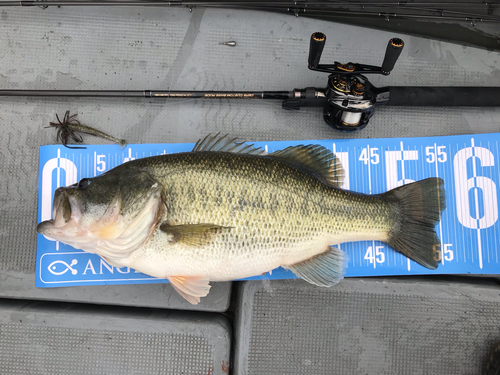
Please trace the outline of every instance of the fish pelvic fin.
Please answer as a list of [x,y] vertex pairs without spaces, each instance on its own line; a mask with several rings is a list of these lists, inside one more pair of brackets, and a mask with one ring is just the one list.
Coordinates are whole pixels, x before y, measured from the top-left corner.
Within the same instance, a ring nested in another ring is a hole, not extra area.
[[209,284],[209,280],[201,276],[173,276],[167,278],[172,285],[175,290],[185,299],[191,304],[196,305],[200,302],[200,298],[207,296],[211,288]]
[[439,178],[429,178],[396,188],[381,195],[381,198],[394,204],[396,208],[395,223],[389,234],[388,244],[397,251],[428,269],[436,269],[441,256],[440,241],[435,230],[436,224],[440,221],[442,212],[446,207],[446,197],[443,180]]
[[338,283],[344,276],[348,261],[348,257],[346,253],[335,247],[329,247],[327,251],[299,263],[289,266],[285,266],[296,275],[308,282],[321,287],[330,287]]
[[334,187],[340,187],[344,181],[345,172],[338,157],[330,150],[320,145],[300,145],[298,146],[291,146],[285,149],[277,151],[268,156],[272,158],[292,165],[306,172],[311,173],[323,182]]

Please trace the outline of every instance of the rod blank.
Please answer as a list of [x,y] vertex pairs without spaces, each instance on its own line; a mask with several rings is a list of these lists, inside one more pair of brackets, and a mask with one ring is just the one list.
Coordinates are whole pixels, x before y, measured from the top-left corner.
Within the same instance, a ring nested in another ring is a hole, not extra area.
[[290,98],[290,92],[286,91],[259,91],[255,92],[245,91],[241,92],[231,91],[180,91],[166,90],[164,91],[152,90],[57,90],[0,90],[0,97],[18,97],[22,96],[35,97],[124,97],[147,98],[185,98],[222,99],[270,99],[283,100]]

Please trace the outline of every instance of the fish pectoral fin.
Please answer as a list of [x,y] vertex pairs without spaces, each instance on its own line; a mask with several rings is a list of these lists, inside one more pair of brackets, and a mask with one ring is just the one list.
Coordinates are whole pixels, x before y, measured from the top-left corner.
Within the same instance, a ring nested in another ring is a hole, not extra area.
[[319,179],[333,187],[339,187],[343,184],[345,173],[339,158],[330,150],[320,145],[300,145],[296,146],[291,146],[285,149],[273,152],[269,157],[291,164],[298,168],[316,175]]
[[216,235],[232,229],[231,227],[225,227],[213,224],[193,224],[172,226],[165,223],[160,225],[160,230],[168,234],[172,235],[171,242],[174,243],[179,242],[191,246],[203,246],[211,242]]
[[296,275],[308,282],[317,285],[317,286],[328,287],[335,285],[343,278],[347,267],[348,257],[346,253],[339,249],[334,247],[329,247],[329,250],[324,253],[315,256],[302,262],[286,267]]
[[202,276],[173,276],[167,278],[177,292],[190,303],[194,305],[199,303],[201,297],[205,297],[209,292],[211,287],[208,280]]

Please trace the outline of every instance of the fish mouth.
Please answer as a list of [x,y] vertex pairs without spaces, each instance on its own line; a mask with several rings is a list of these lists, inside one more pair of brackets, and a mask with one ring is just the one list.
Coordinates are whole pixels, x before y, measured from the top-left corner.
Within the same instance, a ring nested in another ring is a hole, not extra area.
[[81,215],[81,210],[75,198],[75,197],[69,195],[66,189],[61,187],[56,190],[54,194],[53,202],[52,219],[41,222],[37,226],[37,232],[43,235],[53,235],[55,230],[61,229],[67,225],[73,219],[77,223]]
[[36,229],[38,233],[44,235],[48,235],[48,233],[54,225],[54,224],[53,220],[46,220],[48,221],[44,221],[38,224]]

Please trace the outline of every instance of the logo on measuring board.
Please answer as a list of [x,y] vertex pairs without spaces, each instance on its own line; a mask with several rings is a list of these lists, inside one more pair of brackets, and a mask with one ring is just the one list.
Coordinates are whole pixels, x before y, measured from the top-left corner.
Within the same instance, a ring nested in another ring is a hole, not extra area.
[[45,253],[40,259],[40,281],[46,284],[60,284],[78,282],[90,282],[103,279],[114,279],[125,280],[151,278],[136,271],[128,267],[119,268],[112,266],[95,254],[87,253],[83,252],[55,253]]
[[[71,268],[79,262],[75,259],[73,259],[70,264],[66,263],[65,261],[59,260],[53,261],[52,264],[51,262],[47,268],[52,274],[57,275],[57,276],[62,275],[69,271],[71,271],[71,275],[75,275],[79,272],[75,269]],[[61,271],[57,271],[58,267],[58,263],[66,267]]]

